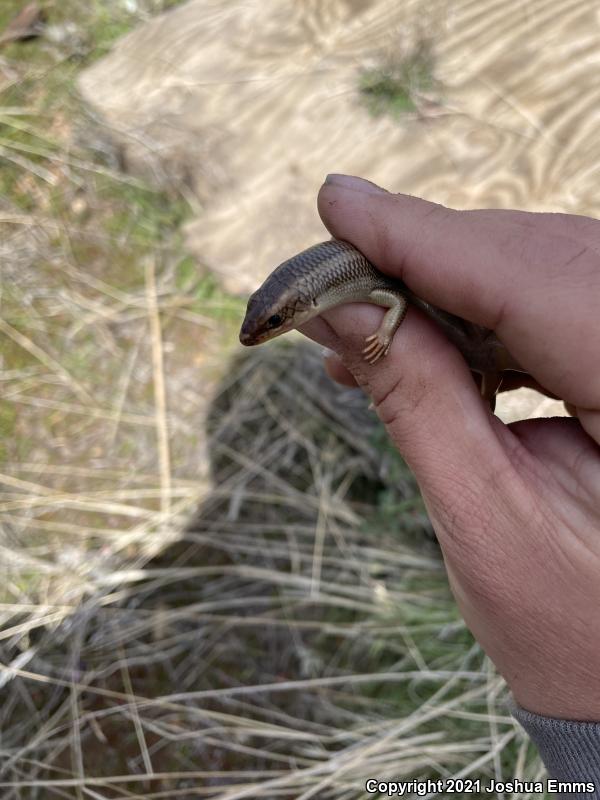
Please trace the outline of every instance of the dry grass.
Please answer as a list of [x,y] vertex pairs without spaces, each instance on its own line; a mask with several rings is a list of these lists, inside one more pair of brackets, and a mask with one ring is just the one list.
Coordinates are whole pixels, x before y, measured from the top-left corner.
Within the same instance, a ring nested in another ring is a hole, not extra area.
[[[530,774],[533,767],[527,743],[503,708],[501,684],[466,631],[450,599],[442,565],[411,476],[381,441],[376,423],[361,393],[334,388],[326,378],[313,348],[270,347],[233,362],[212,401],[207,424],[211,488],[185,532],[151,561],[142,558],[142,543],[164,524],[164,510],[157,506],[153,519],[112,533],[138,550],[134,558],[113,559],[115,572],[97,576],[84,600],[67,607],[12,608],[10,639],[3,642],[5,697],[2,726],[7,758],[1,778],[7,796],[73,797],[362,798],[365,778],[396,779],[416,775],[503,775]],[[35,610],[39,616],[34,631],[26,627]],[[358,425],[365,435],[357,439],[351,432]]]
[[[0,454],[2,578],[0,650],[0,784],[3,798],[327,798],[359,800],[367,777],[398,780],[409,776],[524,777],[539,774],[539,764],[502,705],[503,688],[457,615],[413,479],[385,442],[362,395],[331,386],[313,349],[283,345],[230,361],[226,353],[242,308],[216,290],[183,253],[177,231],[187,207],[177,190],[159,193],[120,172],[118,154],[96,130],[70,89],[80,62],[38,54],[35,43],[8,52],[13,75],[0,96],[3,198],[0,207],[2,233]],[[76,58],[91,59],[109,41],[104,27],[97,46]],[[97,3],[96,12],[108,15],[111,3]]]

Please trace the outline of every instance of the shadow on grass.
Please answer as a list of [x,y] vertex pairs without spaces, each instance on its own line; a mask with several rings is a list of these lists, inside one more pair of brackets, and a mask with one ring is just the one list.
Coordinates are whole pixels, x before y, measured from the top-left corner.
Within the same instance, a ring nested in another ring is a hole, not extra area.
[[[116,590],[91,597],[57,627],[21,635],[13,618],[13,636],[2,639],[1,659],[17,671],[2,673],[1,702],[4,758],[0,773],[3,797],[78,797],[82,786],[105,797],[318,798],[362,798],[365,778],[439,777],[461,771],[492,748],[493,735],[502,739],[501,757],[512,765],[526,747],[509,717],[495,708],[503,686],[486,665],[451,602],[441,562],[412,477],[395,454],[380,445],[381,432],[362,392],[339,388],[328,379],[313,346],[260,347],[235,361],[214,397],[207,424],[213,486],[197,514],[178,539]],[[492,775],[494,760],[483,757],[477,771]]]

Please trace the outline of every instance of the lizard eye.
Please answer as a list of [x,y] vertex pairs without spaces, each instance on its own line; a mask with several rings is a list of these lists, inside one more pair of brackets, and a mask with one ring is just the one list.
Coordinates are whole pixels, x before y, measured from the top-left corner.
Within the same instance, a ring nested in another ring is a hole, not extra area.
[[282,322],[282,317],[278,314],[276,314],[272,316],[267,320],[267,326],[270,328],[275,328],[280,326]]

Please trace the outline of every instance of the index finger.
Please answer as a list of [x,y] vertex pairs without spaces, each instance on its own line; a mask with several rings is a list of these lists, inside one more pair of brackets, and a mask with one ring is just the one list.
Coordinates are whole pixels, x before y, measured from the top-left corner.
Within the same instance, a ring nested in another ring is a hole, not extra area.
[[600,295],[600,254],[589,244],[590,228],[583,236],[581,226],[568,221],[587,219],[557,215],[556,225],[549,224],[548,215],[502,211],[458,211],[408,195],[393,195],[366,181],[345,176],[331,176],[319,191],[319,211],[326,226],[334,236],[351,242],[383,272],[402,279],[418,296],[444,309],[495,331],[513,355],[542,385],[573,404],[587,409],[600,407],[600,371],[597,366],[600,349],[600,329],[597,306]]

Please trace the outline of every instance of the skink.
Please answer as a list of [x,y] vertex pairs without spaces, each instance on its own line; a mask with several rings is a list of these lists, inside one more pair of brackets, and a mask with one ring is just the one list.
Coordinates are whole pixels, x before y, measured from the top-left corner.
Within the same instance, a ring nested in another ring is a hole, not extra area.
[[372,365],[388,354],[393,336],[403,320],[410,303],[419,308],[439,325],[447,337],[461,352],[471,370],[482,374],[482,393],[491,403],[500,383],[500,374],[507,370],[525,371],[497,338],[494,332],[440,309],[416,296],[402,281],[390,278],[379,271],[350,242],[331,240],[310,247],[279,265],[250,298],[240,333],[240,343],[249,346],[259,344],[298,327],[328,309],[345,303],[366,302],[388,308],[378,329],[366,339],[363,356]]

